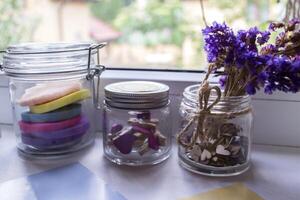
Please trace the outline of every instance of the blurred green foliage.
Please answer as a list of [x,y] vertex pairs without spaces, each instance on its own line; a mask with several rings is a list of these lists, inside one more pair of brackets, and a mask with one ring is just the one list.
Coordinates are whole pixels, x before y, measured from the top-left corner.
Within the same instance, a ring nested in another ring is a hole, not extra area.
[[123,0],[100,0],[96,2],[92,2],[90,5],[90,8],[93,15],[107,22],[112,23],[122,9],[122,8],[128,4],[129,3]]
[[[196,65],[206,65],[203,47],[203,40],[200,28],[204,28],[204,24],[201,18],[201,12],[199,0],[190,1],[176,0],[98,0],[98,3],[91,4],[91,10],[95,16],[109,23],[122,32],[122,37],[117,41],[122,43],[154,47],[167,44],[176,45],[178,49],[184,46],[184,41],[192,41],[191,48],[198,53],[190,60]],[[280,13],[283,13],[286,0],[279,1],[275,0],[204,0],[204,7],[209,23],[221,18],[229,25],[237,29],[246,28],[253,26],[257,26],[262,30],[267,29],[270,19],[280,20]],[[190,8],[191,3],[198,4],[199,9]],[[181,65],[181,57],[179,57],[178,65]]]
[[111,0],[113,1],[105,0],[100,0],[99,3],[93,4],[90,6],[95,16],[107,22],[109,22],[122,32],[123,36],[120,40],[120,42],[124,42],[132,44],[137,44],[151,46],[162,44],[173,44],[179,46],[181,46],[185,37],[188,32],[188,24],[184,18],[182,6],[180,0],[164,1],[160,0],[156,0],[146,1],[145,5],[142,5],[137,1]]
[[[248,27],[257,26],[262,29],[266,29],[270,21],[270,11],[275,7],[279,8],[278,6],[280,3],[280,7],[285,8],[286,0],[262,0],[264,1],[258,0],[210,0],[205,3],[209,7],[215,7],[222,11],[224,15],[224,20],[227,24],[231,25],[233,23],[237,21],[245,22]],[[281,17],[278,14],[279,19],[272,19],[279,21],[283,19],[284,15],[284,9],[282,9]]]
[[26,27],[23,24],[21,20],[22,20],[22,16],[21,16],[19,11],[21,10],[23,1],[21,0],[1,0],[0,5],[0,50],[3,50],[10,44],[19,42],[24,35],[27,31]]

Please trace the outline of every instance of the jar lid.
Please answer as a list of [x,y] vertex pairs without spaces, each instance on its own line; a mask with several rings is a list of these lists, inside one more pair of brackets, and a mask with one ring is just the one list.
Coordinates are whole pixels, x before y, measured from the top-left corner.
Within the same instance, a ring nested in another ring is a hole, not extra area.
[[[90,60],[92,65],[94,62],[91,58],[91,56],[98,52],[96,51],[106,45],[102,44],[97,45],[89,43],[24,43],[22,44],[12,45],[7,48],[4,54],[3,59],[3,63],[2,67],[5,73],[10,76],[12,76],[42,74],[66,73],[79,72],[86,72]],[[91,51],[91,55],[89,55],[89,51]]]
[[104,89],[105,91],[105,103],[113,107],[128,109],[147,109],[163,107],[169,103],[169,87],[166,85],[161,83],[146,81],[127,81],[125,82],[120,82],[107,85]]

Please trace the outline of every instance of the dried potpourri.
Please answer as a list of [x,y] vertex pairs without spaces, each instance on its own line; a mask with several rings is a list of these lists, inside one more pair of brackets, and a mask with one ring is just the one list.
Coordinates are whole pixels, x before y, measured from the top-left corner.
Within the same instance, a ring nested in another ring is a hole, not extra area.
[[127,122],[127,126],[125,127],[121,124],[113,124],[111,128],[110,132],[108,136],[109,140],[109,144],[114,146],[117,150],[123,154],[129,154],[134,151],[140,153],[138,154],[142,156],[148,152],[148,151],[153,150],[157,151],[162,146],[166,146],[166,137],[159,131],[157,126],[160,120],[152,118],[151,119],[151,115],[150,111],[130,111],[128,115],[134,116],[129,118]]

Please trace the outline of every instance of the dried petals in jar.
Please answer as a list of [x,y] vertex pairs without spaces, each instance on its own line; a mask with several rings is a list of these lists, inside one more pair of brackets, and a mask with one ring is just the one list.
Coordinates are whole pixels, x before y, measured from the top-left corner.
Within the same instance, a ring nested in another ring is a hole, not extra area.
[[168,158],[171,145],[171,128],[167,122],[169,115],[169,110],[168,106],[169,102],[168,93],[169,87],[163,84],[153,82],[137,81],[130,82],[122,82],[109,85],[105,87],[105,126],[107,129],[104,134],[104,150],[106,158],[118,164],[131,165],[139,165],[156,164]]

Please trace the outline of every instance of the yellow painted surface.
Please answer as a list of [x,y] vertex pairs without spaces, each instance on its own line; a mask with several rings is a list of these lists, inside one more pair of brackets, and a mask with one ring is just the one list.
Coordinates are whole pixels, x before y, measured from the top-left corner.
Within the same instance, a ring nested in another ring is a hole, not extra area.
[[221,188],[216,189],[206,192],[191,197],[180,199],[181,200],[263,200],[259,195],[247,188],[244,184],[240,183],[239,183]]

